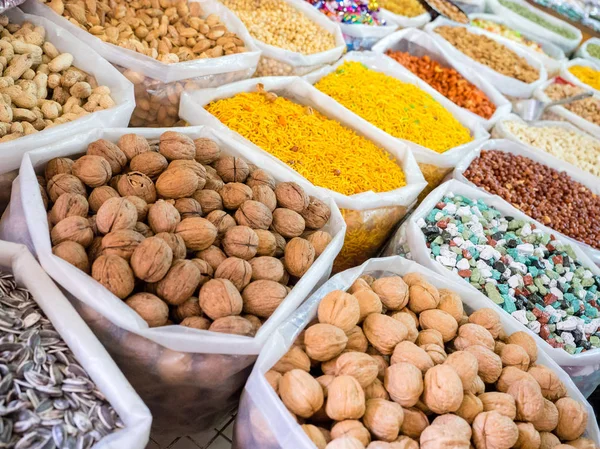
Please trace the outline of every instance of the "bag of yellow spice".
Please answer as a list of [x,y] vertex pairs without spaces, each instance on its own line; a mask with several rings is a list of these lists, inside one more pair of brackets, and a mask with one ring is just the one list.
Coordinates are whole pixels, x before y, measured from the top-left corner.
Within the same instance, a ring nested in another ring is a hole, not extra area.
[[334,272],[358,265],[377,254],[399,221],[411,207],[426,184],[415,160],[407,146],[395,139],[372,130],[363,130],[357,120],[342,107],[299,77],[276,78],[272,77],[242,81],[218,88],[184,93],[180,113],[189,123],[210,125],[224,131],[222,137],[245,146],[248,152],[259,152],[296,176],[295,181],[301,185],[309,183],[326,190],[340,208],[348,226],[343,248],[334,265]]
[[420,194],[420,200],[433,190],[467,153],[490,137],[478,119],[463,110],[420,79],[404,70],[393,60],[383,55],[369,52],[350,52],[335,65],[326,67],[305,76],[310,83],[349,110],[361,124],[360,129],[370,128],[379,134],[390,136],[407,144],[413,153],[428,184],[427,188]]
[[582,58],[578,58],[570,61],[562,68],[560,76],[568,81],[580,86],[600,92],[600,67],[594,62]]

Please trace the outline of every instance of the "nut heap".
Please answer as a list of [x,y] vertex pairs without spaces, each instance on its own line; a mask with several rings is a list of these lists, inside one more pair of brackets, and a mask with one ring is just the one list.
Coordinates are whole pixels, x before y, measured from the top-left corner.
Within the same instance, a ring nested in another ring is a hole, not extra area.
[[184,0],[95,0],[91,1],[77,0],[42,0],[58,14],[64,16],[72,23],[104,41],[145,55],[167,64],[199,59],[212,58],[246,52],[245,43],[234,33],[229,31],[217,14],[205,16],[199,2],[188,2]]
[[87,114],[109,108],[115,105],[108,87],[98,85],[94,77],[73,66],[74,57],[68,53],[60,53],[53,44],[46,40],[46,29],[27,21],[21,24],[10,23],[8,17],[0,14],[0,66],[3,71],[0,81],[0,142],[12,140],[41,131],[47,128],[75,120]]
[[553,448],[568,449],[597,447],[594,442],[582,436],[587,426],[588,414],[584,405],[567,396],[566,387],[553,370],[536,363],[537,349],[535,341],[526,332],[517,332],[507,336],[495,311],[483,308],[467,316],[460,297],[452,291],[435,287],[417,272],[401,276],[375,278],[368,275],[360,277],[347,292],[337,290],[326,295],[318,306],[318,322],[305,329],[288,352],[266,374],[267,380],[279,395],[283,403],[319,449],[507,449],[546,449]]
[[308,195],[294,182],[277,183],[269,174],[237,157],[224,156],[216,142],[205,138],[192,139],[180,133],[167,131],[154,142],[134,134],[123,135],[116,144],[102,139],[89,144],[86,155],[76,160],[58,158],[50,160],[45,169],[45,177],[39,177],[42,197],[48,207],[48,217],[54,254],[86,272],[130,306],[152,327],[176,323],[198,329],[252,336],[284,299],[297,280],[304,275],[332,239],[331,235],[322,229],[331,217],[329,207],[319,199]]

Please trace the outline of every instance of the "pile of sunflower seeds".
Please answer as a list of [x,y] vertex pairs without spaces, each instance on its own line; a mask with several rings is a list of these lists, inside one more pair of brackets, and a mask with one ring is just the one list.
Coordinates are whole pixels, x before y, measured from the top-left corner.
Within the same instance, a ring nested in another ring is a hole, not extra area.
[[27,290],[18,287],[12,275],[0,271],[0,448],[23,449],[88,449],[105,436],[124,426],[120,419],[82,367],[78,364],[70,350],[36,303]]

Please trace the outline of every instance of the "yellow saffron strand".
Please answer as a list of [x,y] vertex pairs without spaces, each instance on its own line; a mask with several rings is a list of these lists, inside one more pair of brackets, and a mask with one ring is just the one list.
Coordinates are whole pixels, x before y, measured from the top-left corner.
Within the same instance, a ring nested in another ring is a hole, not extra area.
[[415,85],[403,82],[395,78],[370,69],[358,62],[348,61],[316,83],[315,87],[358,115],[392,136],[413,142],[440,153],[469,142],[473,140],[469,129],[465,127],[447,110],[430,95]]

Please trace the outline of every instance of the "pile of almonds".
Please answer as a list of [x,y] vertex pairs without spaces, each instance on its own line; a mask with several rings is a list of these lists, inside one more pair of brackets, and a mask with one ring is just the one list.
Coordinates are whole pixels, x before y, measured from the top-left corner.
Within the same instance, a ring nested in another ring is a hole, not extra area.
[[184,134],[168,131],[152,142],[136,134],[124,134],[116,144],[103,139],[90,143],[86,154],[78,159],[54,158],[47,163],[44,176],[37,177],[47,210],[53,253],[87,273],[131,307],[152,327],[176,323],[198,329],[252,336],[284,299],[298,279],[303,276],[333,238],[328,232],[321,230],[329,221],[330,209],[323,201],[308,195],[297,184],[289,182],[276,183],[271,175],[237,157],[223,156],[219,147],[214,141],[204,138],[193,140]]
[[107,86],[98,86],[95,78],[83,71],[72,66],[75,57],[68,53],[60,53],[51,42],[46,41],[46,29],[27,21],[22,24],[10,23],[8,16],[0,15],[0,66],[2,73],[0,80],[0,142],[13,140],[23,136],[33,134],[56,125],[63,124],[77,119],[87,114],[109,108],[115,105]]
[[537,363],[536,341],[523,331],[506,336],[496,311],[484,308],[467,316],[460,297],[453,291],[435,288],[417,272],[401,276],[375,278],[368,275],[360,277],[347,292],[336,290],[326,295],[318,306],[318,321],[305,329],[288,352],[266,374],[266,379],[318,449],[510,449],[597,449],[594,442],[582,436],[587,426],[588,415],[585,406],[567,396],[566,387],[554,371]]

